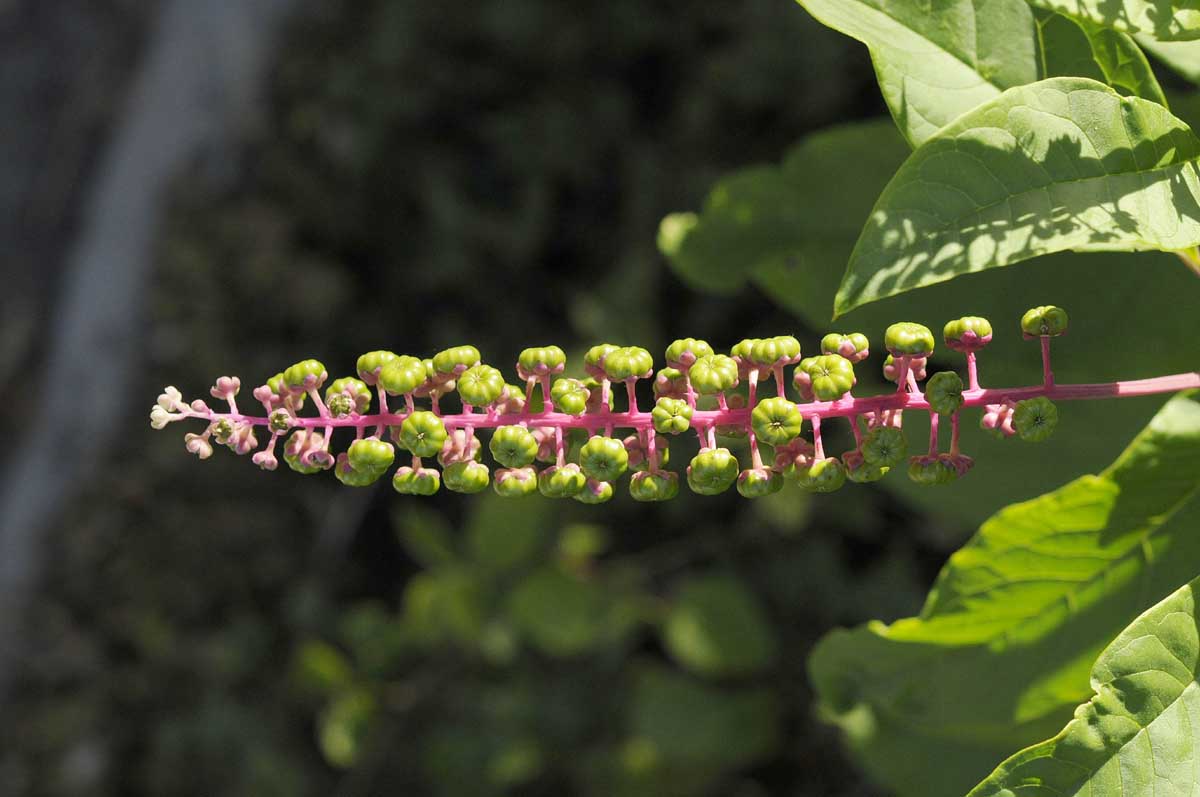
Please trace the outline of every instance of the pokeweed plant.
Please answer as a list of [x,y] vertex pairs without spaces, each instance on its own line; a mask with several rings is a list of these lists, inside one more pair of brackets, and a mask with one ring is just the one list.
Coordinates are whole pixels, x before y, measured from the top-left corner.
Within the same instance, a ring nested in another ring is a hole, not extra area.
[[[946,484],[969,472],[975,461],[960,450],[960,418],[963,408],[982,407],[981,426],[997,434],[1039,443],[1053,433],[1059,416],[1054,400],[1136,396],[1200,387],[1200,372],[1101,384],[1058,384],[1051,365],[1051,339],[1068,332],[1068,313],[1055,306],[1032,307],[1019,322],[1023,337],[1041,342],[1042,382],[1024,387],[984,387],[979,380],[978,354],[994,337],[989,320],[971,315],[945,323],[942,338],[949,348],[966,356],[967,383],[952,370],[925,376],[936,341],[930,328],[910,321],[892,324],[885,333],[883,374],[898,387],[885,395],[854,397],[855,368],[870,356],[869,341],[860,333],[832,333],[821,339],[821,354],[804,358],[799,341],[791,336],[741,340],[726,356],[699,339],[678,339],[665,350],[665,366],[656,372],[652,355],[642,347],[595,345],[584,356],[585,379],[565,377],[566,355],[557,345],[522,350],[514,369],[524,386],[507,383],[501,371],[481,362],[480,350],[468,345],[446,349],[427,359],[380,350],[360,356],[355,375],[330,380],[325,365],[314,359],[299,361],[252,390],[264,414],[246,414],[239,409],[240,378],[219,376],[209,393],[228,407],[215,411],[203,399],[186,402],[175,387],[166,387],[149,415],[156,430],[178,421],[201,420],[206,428],[184,435],[186,450],[206,460],[218,444],[251,458],[263,470],[276,470],[281,441],[285,464],[304,475],[331,469],[342,484],[363,488],[379,480],[398,460],[397,451],[412,458],[394,471],[390,483],[400,494],[431,495],[441,488],[472,494],[492,484],[498,495],[515,498],[535,494],[596,504],[612,498],[614,482],[632,468],[628,492],[638,501],[662,501],[678,495],[679,473],[668,468],[671,438],[692,430],[700,448],[684,471],[691,491],[712,496],[733,488],[749,499],[779,491],[786,479],[811,492],[832,492],[849,481],[875,482],[906,460],[909,479],[921,485]],[[930,429],[928,452],[909,457],[902,419],[906,411],[928,413]],[[837,418],[847,419],[857,446],[838,457],[825,450],[821,424]],[[743,469],[729,448],[719,445],[718,434],[746,436],[751,463]],[[653,379],[656,402],[650,411],[639,406],[636,384]],[[494,476],[482,459],[481,430],[492,430],[488,448],[497,467]],[[335,453],[333,434],[340,429],[355,434],[345,450]],[[588,435],[571,462],[569,438],[574,431]],[[950,424],[948,450],[940,451],[941,418]],[[790,400],[785,369],[795,365],[791,381],[801,401]],[[443,412],[443,401],[457,394],[458,412]],[[759,397],[761,385],[772,382],[774,396]],[[810,424],[812,441],[801,436],[804,422]],[[432,457],[442,466],[441,472],[425,463]],[[744,381],[746,396],[732,392]],[[614,438],[618,428],[633,434]],[[316,413],[301,414],[309,402]]]

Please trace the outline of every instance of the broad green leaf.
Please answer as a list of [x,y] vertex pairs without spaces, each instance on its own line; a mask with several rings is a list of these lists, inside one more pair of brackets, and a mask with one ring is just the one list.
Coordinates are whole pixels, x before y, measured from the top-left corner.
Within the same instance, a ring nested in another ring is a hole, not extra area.
[[393,512],[393,524],[398,538],[408,554],[417,562],[427,568],[431,568],[452,563],[456,560],[452,532],[445,518],[439,513],[431,509],[420,507],[407,507]]
[[931,284],[1064,250],[1176,250],[1200,243],[1200,181],[1195,160],[1200,154],[1200,143],[1188,127],[1159,104],[1136,98],[1123,98],[1104,84],[1081,78],[1056,78],[1009,90],[949,125],[909,156],[880,196],[854,249],[835,301],[835,315],[841,315],[860,305]]
[[[1134,328],[1153,341],[1181,341],[1193,338],[1200,300],[1196,279],[1174,256],[1160,253],[1054,254],[1036,262],[987,271],[862,306],[830,326],[828,319],[841,268],[851,252],[861,220],[907,152],[902,140],[886,119],[823,131],[803,139],[776,168],[756,167],[728,176],[714,188],[703,210],[665,252],[678,275],[702,290],[729,290],[748,278],[771,299],[809,325],[801,338],[810,353],[820,335],[831,329],[867,333],[878,353],[885,328],[895,320],[917,320],[936,330],[948,319],[966,313],[992,318],[997,337],[980,358],[982,380],[989,386],[1027,384],[1039,377],[1037,346],[1022,341],[1016,322],[1027,307],[1051,302],[1064,305],[1072,314],[1072,334],[1054,341],[1055,367],[1061,381],[1090,382],[1151,376],[1196,368],[1194,350],[1189,346],[1147,345],[1127,334]],[[880,485],[901,492],[927,509],[976,526],[998,506],[1025,499],[1114,458],[1161,404],[1160,398],[1065,403],[1057,434],[1038,449],[1015,440],[999,441],[979,430],[977,413],[964,415],[963,449],[977,459],[973,472],[946,489],[933,490],[912,486],[901,472],[889,475]],[[875,353],[857,368],[861,383],[855,394],[871,394],[881,358]],[[936,366],[963,368],[963,358],[942,349],[935,353]],[[904,422],[914,442],[925,434],[924,418],[914,417]]]
[[1013,755],[970,793],[969,797],[1055,797],[1066,794],[1091,794],[1130,797],[1137,795],[1194,795],[1200,787],[1197,769],[1200,741],[1200,619],[1197,603],[1200,577],[1187,584],[1137,618],[1100,654],[1091,670],[1092,699],[1075,710],[1075,716],[1057,736]]
[[1124,94],[1132,94],[1167,106],[1167,100],[1145,56],[1134,39],[1127,34],[1083,20],[1051,12],[1037,11],[1035,15],[1038,32],[1038,44],[1042,68],[1039,77],[1074,76],[1090,78],[1108,84]]
[[799,0],[802,6],[820,22],[864,43],[870,50],[881,90],[900,130],[914,146],[929,138],[933,133],[965,111],[998,96],[1004,89],[1036,81],[1039,75],[1032,12],[1024,0],[940,0],[933,11],[929,3],[912,0]]
[[1136,39],[1141,48],[1193,83],[1200,84],[1200,42],[1192,41],[1177,42],[1159,41],[1144,35],[1138,35]]
[[663,638],[667,649],[680,663],[702,675],[718,676],[747,674],[771,665],[777,653],[777,645],[771,628],[757,599],[735,575],[719,573],[687,579],[678,589],[662,629]]
[[1100,474],[1084,476],[1038,498],[1007,507],[988,520],[943,569],[919,617],[831,632],[819,643],[808,665],[824,714],[840,725],[870,771],[904,795],[961,795],[1009,754],[1057,731],[1088,694],[1088,669],[1098,653],[1133,617],[1200,571],[1200,501],[1193,499],[1200,484],[1200,401],[1191,393],[1172,398],[1115,462]]
[[612,604],[602,587],[552,567],[546,567],[533,573],[518,584],[509,597],[508,612],[514,625],[526,635],[534,646],[551,656],[568,656],[580,653],[596,644],[608,628]]
[[473,560],[493,570],[507,570],[529,561],[540,552],[547,538],[548,501],[516,501],[493,494],[480,497],[478,506],[473,510],[466,532],[468,550]]
[[1113,28],[1133,34],[1141,33],[1163,41],[1200,39],[1200,10],[1192,0],[1028,0],[1032,5],[1084,19],[1101,26]]

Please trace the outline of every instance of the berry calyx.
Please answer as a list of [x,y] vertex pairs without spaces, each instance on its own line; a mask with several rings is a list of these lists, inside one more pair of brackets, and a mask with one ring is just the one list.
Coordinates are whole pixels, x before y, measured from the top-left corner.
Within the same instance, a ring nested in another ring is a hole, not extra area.
[[693,414],[693,410],[687,402],[681,399],[664,397],[658,399],[651,415],[653,424],[656,431],[663,434],[679,434],[686,431],[690,428],[690,420]]
[[401,425],[399,440],[400,444],[415,456],[422,457],[434,456],[440,452],[447,437],[447,431],[441,419],[430,411],[417,411],[408,416]]
[[505,387],[504,377],[498,369],[484,364],[479,364],[466,369],[457,380],[457,389],[462,400],[465,404],[473,406],[487,406],[499,398]]
[[620,477],[628,468],[630,457],[625,445],[622,441],[609,437],[596,435],[590,438],[580,450],[580,466],[585,475],[597,481],[611,481]]
[[1043,396],[1033,398],[1018,401],[1012,414],[1012,422],[1013,426],[1022,439],[1029,442],[1040,442],[1046,440],[1053,434],[1058,422],[1058,409],[1051,400]]
[[762,400],[751,414],[752,427],[758,440],[774,446],[786,445],[798,436],[802,430],[803,416],[796,404],[782,397],[773,397]]

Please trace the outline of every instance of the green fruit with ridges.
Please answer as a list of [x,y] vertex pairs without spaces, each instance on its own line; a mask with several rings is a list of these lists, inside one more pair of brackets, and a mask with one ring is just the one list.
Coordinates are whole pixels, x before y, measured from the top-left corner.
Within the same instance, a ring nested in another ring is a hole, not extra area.
[[583,472],[587,476],[598,481],[612,481],[618,478],[627,470],[629,458],[625,445],[618,439],[597,435],[590,438],[580,449],[580,465]]
[[486,488],[490,481],[490,475],[488,467],[480,462],[469,461],[450,464],[444,468],[442,476],[443,483],[448,490],[466,494],[478,493]]
[[507,468],[522,468],[534,463],[539,447],[537,439],[527,428],[515,425],[497,427],[493,433],[488,448],[496,461]]
[[773,397],[762,400],[751,414],[751,423],[757,439],[773,446],[784,445],[794,439],[802,432],[803,416],[796,404],[782,397]]
[[347,451],[348,462],[355,470],[364,471],[382,471],[390,468],[394,460],[394,450],[392,445],[373,436],[353,441]]
[[676,369],[685,370],[701,357],[713,354],[713,350],[707,342],[699,339],[686,338],[673,341],[667,348],[665,352],[665,359],[669,367]]
[[604,370],[610,379],[616,381],[649,377],[653,371],[653,358],[649,351],[640,347],[622,347],[607,354],[604,360]]
[[392,482],[393,487],[399,494],[430,496],[438,492],[441,484],[440,472],[433,468],[421,468],[415,469],[405,465],[395,472]]
[[368,385],[376,385],[381,368],[394,359],[398,356],[391,351],[377,350],[360,355],[356,363],[356,370],[360,378]]
[[587,480],[579,465],[571,462],[561,466],[554,465],[546,468],[538,475],[538,489],[541,494],[549,498],[568,498],[573,497],[583,490]]
[[751,345],[749,355],[750,361],[757,365],[767,368],[777,365],[784,365],[794,363],[800,358],[801,346],[798,340],[792,336],[776,336],[757,340]]
[[670,500],[678,495],[679,483],[677,473],[666,471],[643,471],[633,475],[630,481],[630,493],[634,500],[646,502],[652,502]]
[[866,462],[881,467],[893,467],[904,461],[908,451],[908,443],[902,430],[895,427],[887,426],[872,428],[864,438],[860,448]]
[[572,378],[560,378],[555,381],[551,391],[551,396],[554,408],[558,411],[577,416],[584,414],[587,409],[587,403],[591,393],[581,380]]
[[778,492],[783,486],[782,475],[768,468],[744,469],[738,477],[736,486],[739,494],[746,498],[760,498]]
[[985,318],[974,316],[966,316],[946,322],[943,331],[943,339],[947,346],[953,350],[961,352],[972,352],[980,350],[990,343],[993,335],[993,330],[989,321]]
[[326,369],[320,361],[313,359],[309,359],[294,364],[283,372],[283,383],[291,393],[300,393],[305,392],[309,389],[319,389],[327,377]]
[[933,486],[947,484],[957,479],[958,475],[954,467],[946,460],[935,455],[924,455],[911,457],[907,475],[913,482],[923,486]]
[[442,420],[431,411],[417,411],[406,417],[400,428],[400,443],[415,456],[422,457],[434,456],[439,454],[448,435]]
[[842,455],[843,466],[848,480],[858,483],[867,483],[879,481],[891,468],[868,462],[859,451],[849,451]]
[[500,396],[505,387],[505,380],[500,371],[484,363],[470,367],[457,378],[457,389],[463,402],[468,405],[478,407],[488,406]]
[[355,468],[349,460],[347,454],[344,452],[339,454],[333,470],[336,478],[344,485],[354,487],[366,487],[378,480],[384,473],[385,469],[376,469],[372,470]]
[[1025,313],[1021,320],[1021,330],[1026,337],[1057,336],[1067,333],[1069,324],[1068,314],[1061,308],[1054,306],[1040,306],[1032,308]]
[[517,364],[519,373],[523,379],[561,373],[565,366],[566,356],[563,350],[557,346],[552,345],[540,347],[530,347],[523,350],[519,355]]
[[494,491],[502,497],[512,498],[527,496],[537,492],[538,484],[537,474],[534,468],[530,467],[497,469],[493,483]]
[[885,347],[894,357],[927,357],[934,351],[935,343],[933,334],[926,326],[911,322],[899,322],[888,327],[885,333]]
[[822,354],[839,354],[854,363],[859,362],[869,356],[869,340],[864,334],[860,333],[843,334],[839,333],[831,333],[824,336],[821,341]]
[[476,347],[468,345],[450,347],[438,353],[431,359],[436,379],[454,378],[469,368],[480,363],[480,353]]
[[811,492],[825,493],[832,492],[842,487],[846,481],[846,475],[844,467],[839,459],[835,457],[828,457],[814,462],[806,468],[792,468],[792,476],[800,487]]
[[944,371],[936,374],[927,382],[925,390],[925,397],[932,410],[940,415],[952,415],[960,409],[964,401],[963,395],[964,385],[958,374],[954,372]]
[[595,505],[608,502],[613,496],[613,485],[609,482],[592,479],[588,479],[584,487],[580,492],[573,496],[574,500],[584,504]]
[[689,369],[688,373],[694,389],[701,394],[710,395],[726,391],[736,387],[739,381],[738,364],[730,357],[718,354],[702,357]]
[[835,401],[853,389],[856,383],[853,365],[848,359],[837,354],[827,354],[803,360],[800,367],[809,378],[812,394],[821,401]]
[[690,420],[693,414],[692,408],[684,400],[668,398],[659,398],[651,414],[654,427],[656,431],[662,434],[679,434],[686,431],[690,428]]
[[1029,442],[1042,442],[1053,434],[1058,422],[1058,413],[1056,405],[1046,397],[1041,396],[1016,402],[1012,418],[1013,426],[1022,439]]
[[585,370],[589,375],[599,379],[606,378],[604,367],[604,363],[608,354],[621,348],[613,344],[605,343],[592,346],[584,354]]
[[411,393],[426,382],[428,375],[425,362],[415,357],[408,355],[402,355],[394,358],[383,365],[379,373],[378,382],[389,395],[402,395]]
[[739,465],[737,460],[727,448],[717,448],[702,451],[693,458],[687,470],[687,478],[689,486],[694,492],[704,495],[716,495],[725,491],[735,483],[739,474]]

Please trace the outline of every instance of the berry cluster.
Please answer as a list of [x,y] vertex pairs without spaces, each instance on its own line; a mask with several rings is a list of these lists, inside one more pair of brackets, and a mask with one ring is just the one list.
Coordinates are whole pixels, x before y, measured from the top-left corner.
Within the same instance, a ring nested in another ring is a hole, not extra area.
[[[585,352],[581,377],[564,376],[567,356],[557,345],[524,349],[515,366],[521,384],[511,384],[471,346],[449,348],[428,359],[379,350],[359,356],[356,375],[331,380],[318,360],[299,361],[252,391],[266,414],[245,416],[237,407],[240,379],[221,376],[209,392],[228,404],[228,412],[216,412],[200,399],[187,404],[175,387],[167,387],[149,416],[154,429],[185,418],[205,420],[206,430],[185,435],[186,449],[203,459],[212,455],[214,442],[251,457],[261,468],[274,471],[281,437],[286,465],[305,475],[331,469],[338,480],[353,487],[373,484],[393,466],[398,448],[412,457],[392,474],[392,486],[402,494],[431,495],[441,488],[471,494],[492,485],[499,495],[515,497],[533,494],[599,504],[612,498],[614,482],[630,470],[629,492],[637,501],[661,501],[678,495],[680,475],[668,469],[671,439],[691,430],[701,448],[684,470],[691,491],[711,496],[732,488],[752,499],[778,491],[787,480],[813,492],[831,492],[849,481],[874,482],[907,460],[908,477],[922,485],[946,484],[969,472],[974,461],[959,450],[959,416],[964,407],[983,406],[982,427],[1000,435],[1038,442],[1050,436],[1058,420],[1054,399],[1080,399],[1162,392],[1200,386],[1197,373],[1098,385],[1055,385],[1050,364],[1050,339],[1067,332],[1067,313],[1055,306],[1033,308],[1020,320],[1023,336],[1041,341],[1044,380],[1037,386],[1007,389],[982,388],[978,380],[977,355],[993,338],[989,321],[969,315],[944,325],[944,344],[966,356],[967,384],[952,370],[925,376],[936,342],[929,328],[910,322],[893,324],[885,333],[883,375],[898,386],[894,392],[868,397],[852,397],[858,367],[869,357],[869,340],[861,333],[825,335],[817,356],[802,357],[800,343],[792,336],[741,340],[726,356],[699,339],[678,339],[665,350],[665,367],[655,370],[651,352],[637,346],[596,345]],[[904,411],[927,411],[931,420],[928,452],[910,457],[902,423]],[[839,457],[827,454],[822,443],[822,420],[847,418],[857,445]],[[746,469],[717,436],[747,438],[750,462]],[[647,412],[637,405],[636,383],[653,379],[654,406]],[[352,428],[356,438],[339,454],[330,450],[334,432]],[[488,448],[497,466],[494,472],[482,461],[481,429],[492,429]],[[939,424],[946,417],[951,427],[949,449],[939,452]],[[443,413],[443,399],[456,394],[462,408],[451,414]],[[799,401],[788,398],[785,368],[794,367],[791,381]],[[759,398],[760,384],[772,381],[775,395]],[[300,414],[310,400],[317,415]],[[259,427],[270,437],[259,447]],[[443,467],[440,471],[425,462],[433,457]],[[807,420],[812,439],[801,436]],[[616,438],[617,428],[633,432]]]

